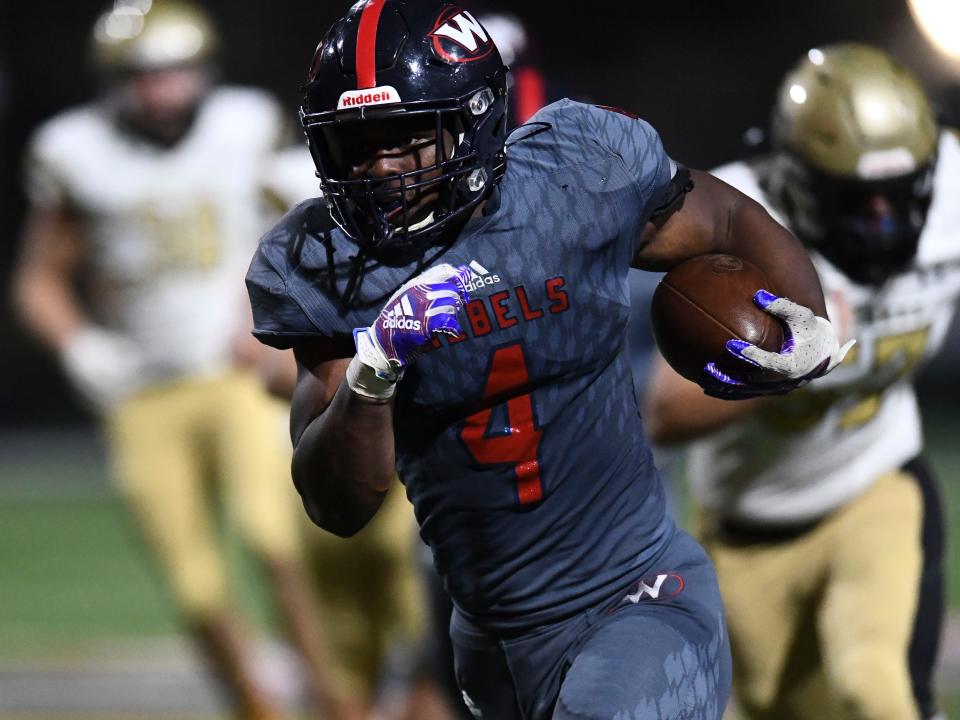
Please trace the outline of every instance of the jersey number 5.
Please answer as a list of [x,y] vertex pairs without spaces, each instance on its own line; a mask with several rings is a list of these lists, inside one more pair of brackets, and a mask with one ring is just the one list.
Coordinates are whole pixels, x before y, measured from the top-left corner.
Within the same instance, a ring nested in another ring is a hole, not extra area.
[[[538,453],[541,431],[535,427],[532,399],[530,393],[515,395],[516,391],[529,387],[529,376],[522,346],[518,343],[497,349],[494,353],[483,398],[491,406],[470,416],[466,421],[460,437],[477,462],[484,465],[513,464],[517,479],[517,494],[520,504],[536,503],[543,498]],[[494,405],[506,403],[507,415],[504,426],[491,427]]]

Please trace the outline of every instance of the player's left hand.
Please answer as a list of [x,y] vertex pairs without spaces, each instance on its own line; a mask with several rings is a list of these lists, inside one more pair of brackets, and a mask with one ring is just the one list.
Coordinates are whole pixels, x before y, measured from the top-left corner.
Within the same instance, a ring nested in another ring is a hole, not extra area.
[[841,347],[836,330],[829,320],[818,316],[809,308],[760,289],[752,298],[758,307],[782,321],[785,328],[785,341],[780,352],[767,351],[741,340],[731,339],[726,345],[728,352],[754,368],[759,368],[782,379],[760,382],[755,382],[723,371],[712,361],[704,368],[706,375],[703,385],[706,394],[728,399],[742,399],[759,396],[784,394],[828,373],[841,362],[856,341],[851,339]]

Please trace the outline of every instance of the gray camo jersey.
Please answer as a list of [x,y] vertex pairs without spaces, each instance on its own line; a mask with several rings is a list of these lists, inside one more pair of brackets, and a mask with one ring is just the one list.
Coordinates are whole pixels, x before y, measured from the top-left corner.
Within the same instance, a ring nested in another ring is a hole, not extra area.
[[[672,165],[655,131],[644,121],[614,110],[564,100],[544,108],[530,122],[548,124],[549,130],[533,134],[534,127],[521,127],[510,136],[507,173],[483,215],[470,220],[451,247],[429,251],[423,261],[388,263],[358,256],[357,247],[331,223],[321,200],[309,200],[291,211],[262,240],[247,277],[258,339],[277,347],[290,347],[316,336],[348,338],[354,328],[371,324],[395,288],[433,262],[472,267],[471,301],[460,314],[463,337],[438,340],[407,372],[398,391],[395,420],[398,471],[453,602],[467,615],[493,629],[524,629],[573,614],[606,598],[655,566],[673,531],[637,407],[625,345],[629,308],[628,270],[645,223],[669,190]],[[346,291],[363,266],[362,278],[352,294]]]

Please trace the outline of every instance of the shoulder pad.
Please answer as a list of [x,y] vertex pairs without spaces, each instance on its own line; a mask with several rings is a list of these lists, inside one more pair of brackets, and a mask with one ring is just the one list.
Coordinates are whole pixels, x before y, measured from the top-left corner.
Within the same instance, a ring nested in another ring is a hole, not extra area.
[[323,274],[326,269],[325,235],[330,233],[332,222],[323,222],[326,212],[321,200],[313,199],[301,203],[290,211],[262,237],[246,275],[246,282],[254,317],[254,335],[266,344],[283,349],[289,348],[305,337],[330,336],[344,330],[337,325],[333,301],[322,292]]

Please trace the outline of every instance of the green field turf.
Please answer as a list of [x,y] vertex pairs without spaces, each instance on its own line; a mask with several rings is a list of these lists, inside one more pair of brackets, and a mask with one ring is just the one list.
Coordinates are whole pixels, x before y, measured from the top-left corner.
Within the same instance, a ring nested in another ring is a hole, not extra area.
[[[0,657],[39,647],[106,636],[151,635],[169,633],[174,629],[173,616],[162,586],[158,583],[133,526],[121,503],[102,482],[79,482],[74,489],[42,482],[9,482],[10,467],[0,466],[0,559],[0,638]],[[950,527],[960,527],[960,448],[951,426],[932,424],[928,430],[931,460],[943,484],[946,513]],[[226,532],[236,575],[255,611],[262,616],[262,594],[257,588],[256,573]],[[950,534],[948,568],[960,568],[960,533]],[[950,607],[960,608],[960,571],[950,573]],[[37,458],[35,467],[17,472],[43,475],[43,461]],[[103,471],[89,466],[81,469],[88,474]]]
[[948,599],[950,608],[960,611],[960,410],[953,409],[928,417],[926,424],[926,432],[928,453],[933,467],[939,479],[942,489],[948,537],[947,570],[949,581]]
[[[78,462],[71,464],[65,454],[74,448],[71,442],[64,447],[51,447],[43,454],[0,455],[0,634],[0,660],[70,654],[86,643],[165,635],[176,632],[176,620],[166,592],[157,576],[134,525],[121,503],[109,486],[99,452],[78,451]],[[232,576],[243,606],[262,628],[266,621],[265,601],[258,571],[241,549],[226,522],[224,537],[231,564]]]
[[[82,655],[85,649],[116,641],[171,635],[176,632],[176,622],[166,594],[155,575],[131,522],[107,483],[102,457],[89,435],[63,443],[45,444],[42,439],[24,443],[22,438],[0,447],[0,662],[39,661]],[[929,456],[942,481],[948,523],[954,528],[960,527],[960,445],[956,438],[959,419],[939,414],[928,419]],[[232,568],[242,601],[262,631],[268,629],[269,619],[258,573],[226,529]],[[948,568],[960,569],[960,532],[950,535]],[[951,607],[960,611],[960,571],[950,573],[949,599]],[[947,709],[960,718],[960,686],[948,698]]]

